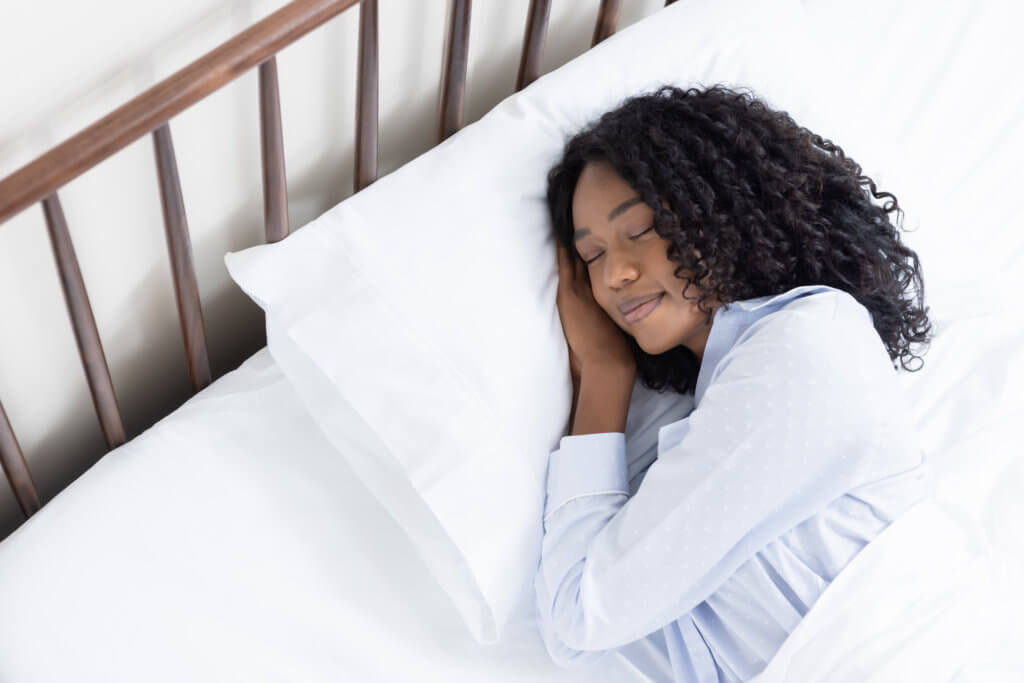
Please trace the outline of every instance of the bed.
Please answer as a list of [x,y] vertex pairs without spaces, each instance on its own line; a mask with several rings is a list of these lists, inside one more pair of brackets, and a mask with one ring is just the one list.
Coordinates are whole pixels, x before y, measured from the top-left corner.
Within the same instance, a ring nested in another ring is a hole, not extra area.
[[[756,681],[1015,681],[1024,678],[1018,617],[1024,607],[1024,469],[1016,426],[1024,404],[1024,321],[1013,276],[1024,266],[1024,228],[1012,181],[1024,144],[1024,99],[1000,77],[1005,64],[1024,64],[1008,7],[867,2],[678,1],[620,32],[614,31],[618,2],[602,1],[591,50],[546,76],[537,71],[549,2],[531,1],[517,92],[469,127],[460,125],[469,2],[452,2],[438,146],[388,175],[375,179],[375,2],[298,0],[0,184],[0,221],[40,201],[45,211],[86,370],[110,452],[42,506],[8,418],[0,411],[0,457],[27,520],[0,544],[0,681],[670,681],[670,666],[656,637],[624,646],[590,668],[562,669],[550,662],[535,624],[529,571],[536,563],[543,464],[568,415],[567,361],[554,308],[554,253],[544,254],[543,173],[568,133],[624,97],[662,82],[745,83],[836,141],[898,195],[916,229],[903,238],[921,256],[936,335],[921,372],[901,372],[907,428],[917,430],[932,467],[933,495],[871,543],[826,591]],[[153,131],[193,397],[136,437],[126,441],[57,194],[58,187],[129,142]],[[266,243],[224,256],[231,278],[265,311],[268,345],[219,378],[211,376],[167,120],[250,67],[260,69]],[[306,226],[289,230],[274,53],[350,6],[362,15],[356,193]],[[472,325],[428,306],[432,296],[493,271],[509,291],[478,286],[464,291],[468,307],[496,299],[513,323],[476,307]],[[431,260],[438,242],[477,222],[483,206],[499,214],[470,238],[461,255],[499,248],[501,261]],[[633,461],[650,449],[640,417],[652,395],[635,391],[626,436]],[[477,423],[501,431],[504,440],[481,458],[454,458],[481,442]],[[538,397],[538,377],[566,379]],[[493,360],[503,352],[518,360],[514,374]],[[487,494],[520,498],[502,509]],[[433,219],[458,196],[462,209]],[[431,229],[407,229],[418,218]],[[686,412],[685,396],[670,409]]]

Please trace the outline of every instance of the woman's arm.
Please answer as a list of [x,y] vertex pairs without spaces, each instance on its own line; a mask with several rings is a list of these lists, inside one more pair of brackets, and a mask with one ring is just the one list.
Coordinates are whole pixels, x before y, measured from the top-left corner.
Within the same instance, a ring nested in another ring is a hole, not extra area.
[[[625,424],[635,379],[635,366],[619,366],[608,364],[592,366],[586,371],[572,363],[577,359],[571,358],[571,365],[574,394],[570,421],[572,435],[597,434],[601,437],[624,438]],[[540,631],[549,655],[561,667],[571,667],[592,663],[608,651],[580,651],[565,646],[554,632],[549,609],[552,603],[552,597],[542,575],[538,572],[535,581],[535,587]],[[619,494],[611,494],[612,504],[617,507]]]
[[582,368],[577,390],[574,380],[575,392],[571,434],[576,435],[615,432],[624,432],[631,397],[636,375],[636,365],[618,364],[603,364],[598,366]]
[[[632,353],[626,340],[626,335],[597,303],[594,299],[582,260],[556,241],[558,265],[558,287],[556,296],[560,320],[565,334],[569,352],[569,362],[574,391],[569,424],[571,433],[577,433],[576,425],[581,399],[586,418],[581,428],[623,431],[636,366]],[[630,385],[623,404],[622,396],[605,397],[597,387],[609,379],[614,387],[621,387],[626,374],[630,377]],[[583,374],[599,376],[583,382]],[[617,416],[621,412],[621,421]]]

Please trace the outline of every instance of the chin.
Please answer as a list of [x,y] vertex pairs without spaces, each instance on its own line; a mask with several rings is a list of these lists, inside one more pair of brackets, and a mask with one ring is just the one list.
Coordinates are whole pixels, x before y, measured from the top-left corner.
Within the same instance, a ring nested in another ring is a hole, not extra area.
[[654,340],[645,339],[647,338],[634,337],[636,340],[639,347],[648,355],[659,355],[669,350],[676,345],[662,341]]

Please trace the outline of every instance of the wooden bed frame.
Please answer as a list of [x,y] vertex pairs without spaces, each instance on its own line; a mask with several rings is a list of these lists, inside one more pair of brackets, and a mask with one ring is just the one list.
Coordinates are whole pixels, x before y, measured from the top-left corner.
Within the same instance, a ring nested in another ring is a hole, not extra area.
[[[172,273],[193,394],[208,386],[212,380],[189,233],[168,120],[254,67],[258,67],[265,234],[267,243],[287,238],[289,226],[276,53],[342,12],[358,4],[359,16],[355,166],[355,192],[376,180],[378,128],[378,0],[295,0],[247,29],[0,181],[0,224],[39,201],[42,206],[65,300],[96,412],[109,450],[126,443],[126,435],[110,374],[58,195],[61,187],[146,134],[152,134]],[[470,25],[471,0],[451,0],[441,87],[438,143],[462,127]],[[26,520],[42,506],[32,477],[5,410],[0,402],[0,462]],[[530,0],[516,87],[517,92],[537,78],[552,0]],[[601,0],[591,46],[615,32],[621,0]]]

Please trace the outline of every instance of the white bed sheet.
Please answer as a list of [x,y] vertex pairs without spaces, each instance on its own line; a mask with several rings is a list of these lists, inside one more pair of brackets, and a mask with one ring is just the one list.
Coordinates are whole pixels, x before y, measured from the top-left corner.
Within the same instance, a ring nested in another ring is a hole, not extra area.
[[488,646],[476,643],[395,522],[371,496],[302,410],[300,402],[265,347],[151,428],[105,456],[0,544],[0,680],[4,683],[246,681],[398,681],[493,682],[648,681],[622,659],[612,658],[590,671],[562,670],[549,661],[534,624],[532,594],[524,593],[521,612],[500,644]]

